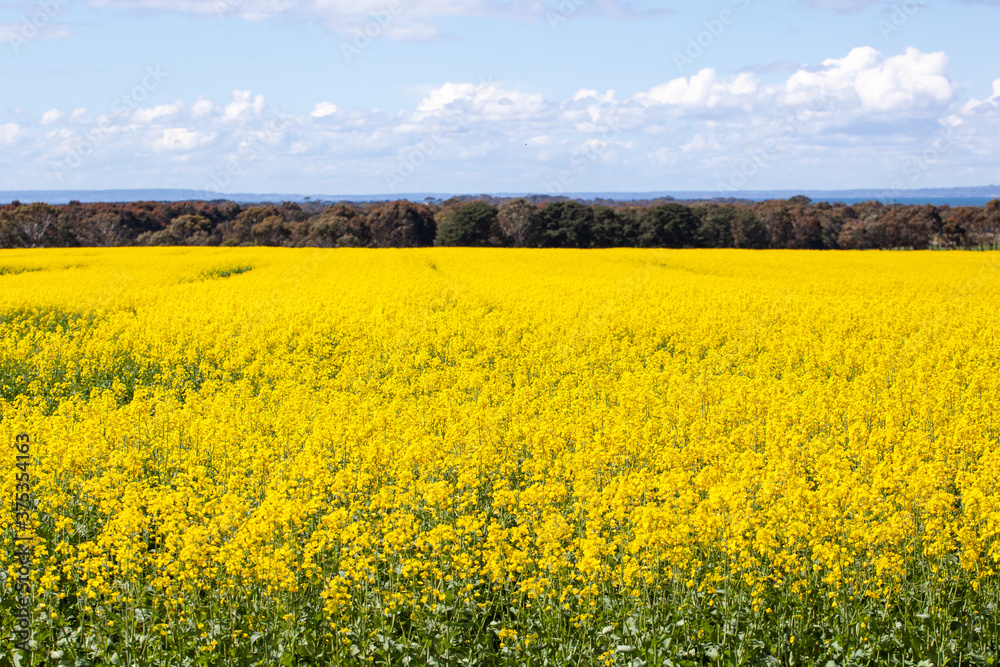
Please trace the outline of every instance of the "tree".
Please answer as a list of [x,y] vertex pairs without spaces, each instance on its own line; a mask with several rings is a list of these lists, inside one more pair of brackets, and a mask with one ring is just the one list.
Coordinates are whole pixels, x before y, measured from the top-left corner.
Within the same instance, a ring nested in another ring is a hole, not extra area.
[[538,223],[537,207],[523,198],[518,198],[503,203],[498,207],[497,223],[502,234],[514,247],[524,247],[530,238]]
[[452,208],[444,209],[435,217],[436,228],[435,246],[461,246],[465,247],[499,245],[499,229],[497,225],[498,208],[482,201],[471,201]]
[[886,210],[881,217],[885,233],[890,236],[891,245],[886,245],[881,247],[898,247],[922,250],[929,247],[932,233],[931,228],[932,221],[922,216],[917,215],[919,210],[909,206],[894,206]]
[[12,217],[12,212],[8,209],[0,208],[0,248],[12,248],[20,246],[20,240],[19,235],[15,232]]
[[366,218],[357,207],[343,203],[338,203],[321,209],[319,213],[300,220],[293,220],[286,223],[291,232],[290,245],[297,247],[354,247],[367,245],[370,239]]
[[769,247],[774,248],[786,248],[791,247],[794,234],[794,223],[790,203],[783,200],[768,200],[755,205],[755,214],[767,231]]
[[280,207],[281,215],[286,222],[300,222],[306,220],[309,216],[298,203],[292,202],[283,202]]
[[642,244],[646,247],[658,247],[675,248],[692,247],[698,244],[697,234],[699,227],[699,221],[688,206],[675,203],[665,203],[647,209],[643,219]]
[[593,247],[600,248],[620,247],[626,244],[623,225],[615,209],[608,206],[599,205],[594,207],[594,219],[592,235],[593,239]]
[[767,230],[750,207],[739,206],[731,221],[731,229],[735,248],[758,249],[767,248],[769,243]]
[[889,249],[899,247],[905,244],[908,239],[903,229],[908,229],[909,221],[901,219],[901,213],[891,206],[884,208],[882,206],[863,209],[858,218],[847,222],[843,227],[837,243],[842,247],[848,249]]
[[165,205],[161,203],[140,201],[119,205],[98,205],[95,210],[107,210],[119,213],[122,218],[122,224],[126,228],[129,238],[135,238],[145,232],[155,232],[165,229],[172,217],[167,210]]
[[335,213],[324,212],[309,222],[306,230],[300,243],[295,244],[320,247],[336,247],[340,238],[350,233],[350,220]]
[[258,245],[273,246],[282,246],[291,238],[292,230],[284,218],[279,215],[273,215],[265,218],[253,226],[251,230],[251,235],[254,241]]
[[893,205],[883,210],[880,214],[871,215],[866,218],[866,224],[870,230],[869,235],[872,247],[883,249],[908,248],[921,243],[921,228],[919,223],[914,224],[913,211],[907,206]]
[[123,224],[121,215],[113,211],[102,211],[83,221],[79,236],[80,240],[88,245],[100,247],[118,246],[127,243],[128,236]]
[[985,244],[990,244],[991,238],[987,231],[988,221],[988,214],[985,208],[969,206],[962,206],[953,208],[947,207],[940,208],[942,221],[940,237],[944,244],[950,247],[961,247],[968,248]]
[[557,201],[543,206],[539,211],[538,240],[540,247],[581,248],[587,248],[592,246],[594,221],[593,210],[589,207],[574,201]]
[[211,237],[211,222],[205,216],[185,214],[174,219],[165,229],[153,232],[145,232],[139,235],[137,242],[142,245],[159,246],[202,245],[209,245],[213,239]]
[[993,199],[984,206],[983,216],[981,225],[982,242],[988,244],[991,249],[997,249],[1000,245],[1000,199]]
[[823,232],[820,217],[814,209],[803,206],[797,206],[790,211],[792,218],[792,231],[788,247],[799,249],[823,249]]
[[176,245],[210,245],[212,241],[213,224],[207,217],[200,215],[183,215],[172,220],[168,228],[169,233],[176,241]]
[[847,208],[842,204],[831,206],[825,202],[820,202],[816,207],[816,212],[820,222],[822,243],[824,248],[833,249],[839,248],[839,236],[844,225]]
[[738,209],[731,205],[724,205],[710,204],[699,209],[700,223],[697,236],[700,245],[711,248],[725,248],[734,247],[733,224],[734,220],[738,214]]
[[953,226],[946,230],[938,207],[928,204],[915,210],[912,219],[914,225],[926,230],[930,243],[942,247],[950,247],[964,240],[964,229]]
[[433,210],[427,205],[414,203],[403,200],[383,204],[372,209],[368,216],[368,224],[371,231],[373,246],[378,247],[416,247],[432,245],[436,231],[436,227],[433,216]]
[[14,207],[10,217],[11,230],[18,246],[32,248],[42,247],[46,238],[54,228],[59,215],[59,209],[52,205],[36,202],[31,204]]
[[621,245],[627,247],[641,247],[642,243],[641,238],[643,230],[643,222],[645,215],[645,207],[634,205],[630,205],[616,209],[616,219],[620,229]]
[[869,201],[845,207],[843,211],[844,221],[837,239],[837,247],[845,249],[870,249],[886,247],[893,247],[900,242],[896,237],[898,226],[895,222],[891,223],[888,230],[883,228],[883,217],[887,215],[888,209],[878,201]]
[[254,239],[252,229],[258,224],[269,217],[276,216],[283,219],[281,212],[278,208],[268,205],[255,205],[241,210],[235,218],[221,222],[216,230],[220,237],[222,244],[229,245],[250,244]]

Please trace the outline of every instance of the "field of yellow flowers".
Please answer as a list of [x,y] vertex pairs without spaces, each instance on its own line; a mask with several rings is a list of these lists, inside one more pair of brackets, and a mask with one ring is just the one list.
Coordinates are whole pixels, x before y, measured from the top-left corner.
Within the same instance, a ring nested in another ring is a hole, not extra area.
[[[114,248],[0,252],[0,474],[2,547],[0,665],[423,665],[996,665],[1000,632],[1000,253],[645,250]],[[30,650],[15,649],[19,536],[27,529],[31,550]],[[19,531],[13,504],[25,469],[30,476],[31,515]],[[30,461],[17,460],[16,436],[30,437]]]

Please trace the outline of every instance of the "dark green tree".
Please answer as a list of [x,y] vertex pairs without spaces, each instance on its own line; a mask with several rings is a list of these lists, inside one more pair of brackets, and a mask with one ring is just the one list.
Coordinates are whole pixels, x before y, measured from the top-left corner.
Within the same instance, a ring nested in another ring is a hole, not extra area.
[[641,239],[645,214],[645,208],[640,206],[630,205],[616,209],[616,218],[620,228],[621,245],[624,247],[641,247],[642,244]]
[[598,248],[608,248],[625,246],[624,230],[615,209],[607,206],[594,206],[593,247]]
[[498,208],[482,201],[473,201],[443,210],[435,217],[437,228],[434,244],[440,246],[460,246],[467,247],[499,245],[500,231],[497,222]]
[[536,238],[538,247],[587,248],[592,247],[593,241],[594,213],[592,208],[574,201],[556,201],[545,205],[539,210],[538,219],[539,223]]
[[738,210],[735,206],[711,204],[705,207],[700,208],[699,213],[700,223],[697,236],[700,246],[712,248],[729,248],[734,246],[733,227],[733,222],[738,214]]
[[700,222],[688,206],[675,203],[664,203],[652,207],[646,210],[643,220],[643,227],[641,239],[642,245],[646,247],[658,247],[675,248],[694,247],[698,245],[698,240],[697,236]]

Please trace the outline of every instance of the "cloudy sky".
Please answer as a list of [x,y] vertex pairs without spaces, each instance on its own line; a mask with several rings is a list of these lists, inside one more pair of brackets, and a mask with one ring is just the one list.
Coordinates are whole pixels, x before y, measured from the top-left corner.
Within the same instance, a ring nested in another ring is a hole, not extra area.
[[24,2],[0,2],[0,189],[192,188],[207,191],[348,194],[435,192],[469,193],[775,189],[904,188],[1000,184],[1000,0],[708,0],[703,2],[591,0],[48,0]]

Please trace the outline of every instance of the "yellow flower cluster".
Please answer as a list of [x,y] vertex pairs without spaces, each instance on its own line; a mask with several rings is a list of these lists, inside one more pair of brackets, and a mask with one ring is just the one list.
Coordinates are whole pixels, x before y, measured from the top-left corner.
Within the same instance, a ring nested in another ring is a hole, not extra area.
[[[824,608],[894,603],[916,577],[945,591],[959,585],[996,588],[1000,554],[1000,262],[996,253],[857,253],[633,250],[363,249],[119,248],[103,250],[2,251],[0,282],[0,438],[9,442],[22,430],[33,436],[38,599],[52,604],[67,590],[95,609],[152,607],[160,624],[190,620],[203,600],[245,613],[245,600],[312,600],[335,643],[366,645],[358,615],[494,608],[501,597],[509,602],[491,630],[504,650],[529,650],[540,628],[518,622],[509,605],[529,616],[564,615],[569,629],[603,624],[609,596],[636,609],[670,598],[729,610],[738,598],[763,616],[779,599],[810,600]],[[0,459],[0,493],[13,496],[14,454]],[[7,501],[0,508],[0,529],[14,523]]]

